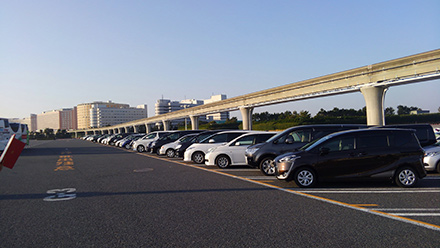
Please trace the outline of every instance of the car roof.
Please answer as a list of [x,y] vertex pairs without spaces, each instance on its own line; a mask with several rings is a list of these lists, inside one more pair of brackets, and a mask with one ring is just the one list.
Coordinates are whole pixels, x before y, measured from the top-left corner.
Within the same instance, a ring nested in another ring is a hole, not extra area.
[[247,133],[246,133],[239,136],[235,138],[229,142],[228,143],[236,142],[234,141],[236,140],[246,136],[260,134],[272,134],[274,135],[278,133],[279,132],[273,131],[252,131]]
[[327,136],[335,136],[352,133],[356,134],[357,133],[379,132],[391,132],[389,131],[396,132],[411,132],[415,133],[416,132],[412,129],[393,128],[388,128],[370,127],[372,128],[360,129],[354,129],[341,131],[330,134]]

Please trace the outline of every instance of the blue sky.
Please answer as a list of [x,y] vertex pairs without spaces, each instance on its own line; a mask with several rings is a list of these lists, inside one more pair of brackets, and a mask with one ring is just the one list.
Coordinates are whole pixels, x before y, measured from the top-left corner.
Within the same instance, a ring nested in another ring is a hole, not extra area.
[[[161,98],[179,100],[192,98],[207,99],[214,94],[225,94],[232,97],[359,67],[440,48],[440,0],[396,1],[344,1],[228,0],[94,1],[87,0],[68,1],[56,0],[24,1],[0,1],[0,117],[28,117],[31,112],[37,114],[49,110],[73,107],[80,103],[110,100],[131,105],[148,104],[149,116],[154,116],[154,103]],[[384,107],[401,105],[414,106],[436,112],[440,106],[440,80],[389,88]],[[314,114],[322,108],[329,110],[335,107],[359,109],[366,105],[361,93],[348,94],[257,108],[253,112],[277,112],[306,110]],[[230,114],[241,118],[238,111]]]

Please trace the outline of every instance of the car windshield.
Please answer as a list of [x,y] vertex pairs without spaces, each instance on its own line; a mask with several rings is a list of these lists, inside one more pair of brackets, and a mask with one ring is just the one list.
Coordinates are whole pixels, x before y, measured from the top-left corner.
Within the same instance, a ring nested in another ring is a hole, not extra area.
[[186,135],[188,136],[184,136],[179,139],[179,142],[186,142],[194,138],[195,135]]
[[267,141],[265,141],[269,143],[274,141],[278,139],[286,133],[286,131],[279,133],[278,134],[273,136],[269,139]]
[[309,151],[318,146],[329,139],[333,137],[332,135],[329,135],[322,138],[311,142],[300,148],[299,150],[305,151]]
[[144,137],[143,139],[151,139],[157,136],[155,135],[157,134],[153,133],[151,134],[150,134]]

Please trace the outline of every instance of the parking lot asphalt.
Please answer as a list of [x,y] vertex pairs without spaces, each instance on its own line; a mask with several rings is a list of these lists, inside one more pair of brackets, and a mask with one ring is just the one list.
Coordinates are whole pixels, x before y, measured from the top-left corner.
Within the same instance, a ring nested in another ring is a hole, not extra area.
[[1,170],[0,175],[0,214],[0,247],[77,247],[81,246],[130,247],[259,247],[263,246],[274,247],[286,246],[305,247],[384,247],[410,246],[421,247],[437,247],[440,242],[440,179],[438,174],[430,174],[414,188],[402,189],[387,183],[326,183],[312,189],[297,188],[295,184],[279,181],[273,177],[263,176],[258,170],[244,166],[222,169],[211,166],[199,166],[173,159],[78,140],[34,141],[23,153],[13,170]]
[[[179,158],[169,158],[154,154],[133,152],[139,155],[152,157],[157,159],[161,159],[201,169],[273,188],[276,188],[283,191],[342,206],[359,210],[418,225],[435,230],[440,230],[440,173],[428,173],[427,177],[419,181],[416,187],[412,188],[401,188],[389,182],[355,182],[321,183],[316,188],[310,189],[299,188],[294,182],[287,182],[277,179],[273,176],[267,176],[262,174],[259,169],[246,166],[232,166],[227,169],[221,169],[216,166],[211,166],[199,165],[192,163],[184,162]],[[410,200],[415,198],[420,199],[416,201]]]
[[[300,195],[329,203],[333,203],[342,206],[381,215],[390,218],[419,225],[436,230],[440,230],[440,186],[440,174],[436,173],[429,173],[427,177],[419,181],[415,188],[400,188],[388,182],[376,182],[322,183],[317,188],[309,189],[300,188],[292,182],[287,182],[276,179],[274,176],[265,176],[257,169],[244,166],[238,166],[227,169],[220,169],[214,166],[197,165],[189,163],[184,163],[177,159],[170,159],[161,157],[161,159],[169,160],[189,166],[193,166],[235,178],[255,183],[287,192]],[[412,199],[419,199],[416,201]]]

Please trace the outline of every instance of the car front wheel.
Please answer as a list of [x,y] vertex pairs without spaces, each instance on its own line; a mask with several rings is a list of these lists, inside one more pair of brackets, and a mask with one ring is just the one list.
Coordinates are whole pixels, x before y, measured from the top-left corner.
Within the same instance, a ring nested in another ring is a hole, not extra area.
[[268,158],[264,158],[260,163],[260,169],[265,175],[270,176],[275,174],[274,160],[272,157],[266,157]]
[[229,157],[228,157],[225,155],[221,155],[216,158],[216,162],[215,162],[218,167],[224,169],[224,168],[228,168],[230,165],[230,161]]
[[408,167],[404,167],[399,169],[398,169],[395,177],[395,181],[398,186],[403,187],[411,187],[415,185],[417,183],[418,179],[416,172],[412,168]]
[[316,175],[314,171],[308,168],[300,168],[295,174],[295,175],[294,179],[296,184],[300,187],[312,187],[315,185],[316,181]]
[[168,149],[166,152],[167,157],[172,158],[176,157],[175,156],[175,150],[173,149]]
[[141,153],[145,151],[145,147],[141,145],[140,144],[137,148],[137,151]]
[[192,161],[196,163],[196,164],[200,164],[204,163],[204,158],[205,154],[201,152],[195,152],[192,156]]

